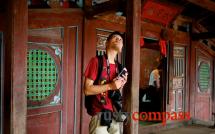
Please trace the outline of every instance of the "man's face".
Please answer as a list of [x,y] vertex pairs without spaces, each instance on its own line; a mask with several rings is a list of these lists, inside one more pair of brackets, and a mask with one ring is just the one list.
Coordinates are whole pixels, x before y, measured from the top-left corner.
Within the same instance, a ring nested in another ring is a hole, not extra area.
[[112,49],[118,52],[118,53],[122,51],[123,44],[123,40],[121,36],[116,34],[117,35],[113,35],[111,39],[109,40],[108,44],[108,48],[111,49]]

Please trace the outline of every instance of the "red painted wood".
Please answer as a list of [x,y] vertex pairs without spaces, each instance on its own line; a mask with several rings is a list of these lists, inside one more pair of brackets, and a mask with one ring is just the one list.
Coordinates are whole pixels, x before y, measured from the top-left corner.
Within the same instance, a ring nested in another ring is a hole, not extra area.
[[181,10],[182,9],[177,6],[171,6],[170,4],[166,4],[159,2],[150,0],[146,0],[148,1],[145,1],[141,9],[142,9],[141,13],[142,13],[141,15],[142,19],[147,19],[160,23],[164,25],[168,25],[172,20]]
[[5,24],[4,27],[4,38],[5,54],[6,60],[5,58],[4,75],[4,95],[3,93],[4,99],[4,122],[3,120],[4,128],[4,134],[8,134],[12,133],[17,134],[23,133],[22,134],[26,133],[26,119],[25,121],[26,113],[26,108],[27,104],[26,97],[26,57],[27,51],[27,45],[26,47],[27,39],[27,21],[28,23],[27,16],[27,5],[26,1],[22,0],[18,1],[13,0],[9,0],[7,5],[5,5],[5,9],[3,19],[0,20]]
[[35,28],[46,28],[50,26],[55,27],[70,26],[70,25],[75,23],[76,24],[80,24],[78,23],[82,22],[82,18],[79,17],[82,16],[83,16],[83,11],[82,13],[80,9],[44,9],[33,9],[29,10],[29,18],[32,18],[30,19],[29,20],[29,25],[32,29]]
[[48,43],[51,43],[49,45],[53,44],[52,43],[60,45],[64,44],[63,43],[63,39],[48,38],[44,37],[39,37],[31,36],[32,35],[28,36],[28,40],[32,42],[36,42],[41,41]]
[[78,57],[77,59],[78,61],[76,70],[78,78],[77,81],[77,97],[76,95],[77,99],[76,105],[77,107],[77,120],[76,124],[77,124],[76,128],[76,132],[77,134],[81,134],[81,129],[82,123],[85,121],[82,121],[82,112],[83,108],[82,105],[83,97],[82,99],[83,93],[82,86],[83,70],[82,71],[83,67],[83,55],[82,57],[83,53],[83,48],[82,44],[84,43],[82,43],[83,37],[82,38],[84,31],[82,27],[83,23],[83,20],[81,24],[80,22],[77,26],[78,26],[78,36],[79,38],[75,41],[79,41],[77,42],[81,45],[78,45],[77,55]]
[[51,112],[49,113],[59,111],[59,109],[62,109],[62,105],[56,105],[58,106],[46,107],[42,108],[30,109],[27,110],[27,115],[30,116],[37,115],[38,113],[42,113]]
[[186,79],[185,84],[186,82],[185,98],[185,103],[186,101],[185,106],[185,111],[189,112],[190,113],[191,113],[190,110],[191,112],[190,107],[191,104],[190,97],[191,99],[190,95],[191,97],[190,93],[191,95],[190,88],[191,83],[190,85],[191,74],[190,76],[191,70],[191,45],[189,44],[191,44],[190,42],[186,48],[187,51],[185,55],[186,57],[186,66],[185,64],[186,72],[186,77],[187,75]]
[[[29,25],[30,29],[48,28],[61,27],[64,29],[63,38],[60,34],[62,33],[57,30],[46,31],[45,36],[43,32],[30,32],[29,41],[36,42],[40,41],[41,42],[46,42],[50,43],[58,44],[63,47],[62,64],[62,72],[61,76],[62,80],[62,103],[56,106],[51,106],[34,109],[29,109],[27,114],[36,114],[36,112],[42,115],[45,113],[50,112],[60,111],[62,114],[62,116],[59,116],[60,123],[54,126],[56,130],[60,130],[62,125],[61,133],[64,134],[80,133],[81,105],[81,71],[82,61],[81,63],[82,55],[82,41],[81,43],[82,36],[81,32],[82,28],[83,18],[83,13],[79,10],[72,9],[50,10],[30,10],[29,15]],[[48,117],[45,117],[40,119],[46,122],[47,118]],[[28,130],[31,131],[32,127],[28,127]],[[79,56],[76,62],[76,56]],[[47,132],[47,134],[52,134],[51,132]],[[30,122],[28,119],[28,126]],[[76,72],[78,77],[76,78]],[[79,44],[76,46],[77,42]],[[47,35],[47,31],[49,35]]]
[[61,113],[59,112],[54,112],[52,113],[45,113],[40,115],[40,114],[32,116],[28,116],[27,119],[28,124],[27,127],[27,134],[60,134],[60,126],[59,128],[60,124],[61,120],[60,121],[61,117]]
[[[137,0],[132,0],[134,1],[127,1],[126,4],[127,8],[126,13],[126,57],[125,55],[126,60],[125,62],[129,75],[128,79],[127,84],[123,90],[123,94],[124,108],[127,112],[131,112],[131,113],[139,111],[139,87],[140,63],[140,47],[139,43],[141,35],[141,20],[140,22],[141,14],[141,1]],[[130,125],[124,125],[124,131],[122,131],[126,134],[134,134],[138,133],[139,126],[139,122],[137,121],[131,120],[127,122]]]
[[191,63],[190,74],[190,109],[191,115],[195,120],[209,122],[212,120],[212,111],[213,111],[212,107],[213,99],[211,98],[212,96],[212,89],[209,89],[209,91],[205,93],[203,93],[199,92],[198,85],[198,68],[197,63],[198,65],[197,59],[198,57],[202,57],[207,60],[211,63],[211,73],[212,83],[214,80],[214,74],[213,76],[214,68],[213,59],[214,53],[205,46],[202,44],[196,41],[194,41],[193,43],[192,41],[191,56],[191,60],[190,65]]
[[199,58],[201,58],[209,62],[210,64],[210,76],[211,80],[210,83],[212,83],[213,77],[213,57],[209,55],[206,53],[202,52],[198,50],[196,52],[196,74],[196,86],[194,94],[195,98],[194,100],[195,104],[194,114],[194,118],[197,119],[204,121],[212,121],[212,87],[211,85],[207,92],[201,92],[198,85],[199,65],[198,67]]

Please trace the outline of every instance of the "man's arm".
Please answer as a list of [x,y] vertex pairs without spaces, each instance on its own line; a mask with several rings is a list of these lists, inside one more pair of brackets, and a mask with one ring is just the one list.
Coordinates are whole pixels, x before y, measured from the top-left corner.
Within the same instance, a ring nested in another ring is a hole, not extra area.
[[154,74],[155,80],[156,80],[156,84],[157,88],[160,88],[160,78],[159,71],[157,69]]
[[84,91],[85,95],[94,95],[99,94],[105,92],[109,90],[116,90],[120,88],[124,84],[124,80],[123,78],[115,79],[110,83],[109,83],[102,85],[93,85],[94,81],[88,78],[85,78],[84,87]]

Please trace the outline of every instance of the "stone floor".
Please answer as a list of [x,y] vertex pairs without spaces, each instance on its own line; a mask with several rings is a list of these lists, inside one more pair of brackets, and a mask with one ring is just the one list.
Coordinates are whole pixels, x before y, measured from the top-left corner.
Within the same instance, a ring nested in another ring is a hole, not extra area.
[[191,126],[183,127],[179,128],[175,128],[161,131],[156,133],[150,133],[153,134],[215,134],[215,129],[214,129],[207,127],[199,125],[193,125]]

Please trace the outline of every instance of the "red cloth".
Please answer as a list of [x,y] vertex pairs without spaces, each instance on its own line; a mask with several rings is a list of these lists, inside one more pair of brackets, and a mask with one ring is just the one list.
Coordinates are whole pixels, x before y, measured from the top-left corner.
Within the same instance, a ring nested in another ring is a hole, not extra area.
[[161,50],[161,54],[166,57],[167,54],[166,49],[166,41],[164,40],[160,40],[159,43]]
[[144,45],[144,39],[142,38],[140,38],[140,46],[143,47]]
[[[106,100],[106,105],[101,105],[101,103],[99,101],[101,97],[101,94],[97,94],[99,95],[96,95],[92,101],[93,102],[93,106],[91,115],[93,116],[97,114],[96,113],[100,112],[103,109],[107,109],[113,111],[112,102],[110,98],[108,98],[108,95],[105,96]],[[85,73],[85,77],[91,79],[95,81],[97,76],[98,70],[98,59],[95,57],[91,59],[86,69]],[[101,77],[99,82],[101,85],[101,81],[104,80],[108,81],[107,68],[106,68],[107,66],[105,57],[103,55],[103,70],[101,74]],[[110,80],[112,81],[116,76],[116,65],[114,64],[110,64]]]

